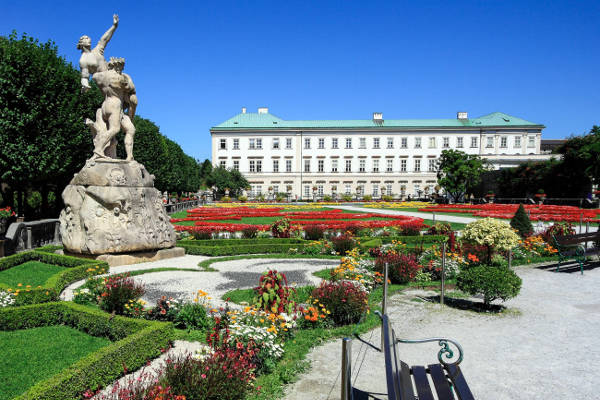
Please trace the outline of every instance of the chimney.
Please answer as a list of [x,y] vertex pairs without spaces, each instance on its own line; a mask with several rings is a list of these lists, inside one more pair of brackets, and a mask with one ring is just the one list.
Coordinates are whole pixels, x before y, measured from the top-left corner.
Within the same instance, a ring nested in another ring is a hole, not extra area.
[[461,111],[457,112],[457,119],[462,120],[467,120],[468,118],[468,112],[464,111]]
[[242,107],[242,112],[244,115],[247,111],[247,108],[246,107]]
[[268,114],[268,108],[266,107],[259,107],[258,109],[258,113],[261,114]]
[[373,112],[373,120],[376,122],[382,122],[383,120],[383,114],[380,112]]

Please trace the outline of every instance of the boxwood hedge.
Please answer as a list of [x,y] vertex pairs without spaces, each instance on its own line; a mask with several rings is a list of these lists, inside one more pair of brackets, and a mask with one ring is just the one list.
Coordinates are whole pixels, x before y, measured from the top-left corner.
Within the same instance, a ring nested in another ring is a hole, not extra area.
[[127,370],[134,370],[146,364],[147,361],[160,355],[162,350],[168,347],[174,333],[172,324],[127,318],[108,314],[82,305],[64,302],[45,303],[0,309],[0,330],[12,330],[63,324],[93,335],[109,338],[113,343],[92,353],[50,378],[37,383],[15,399],[53,399],[57,400],[81,398],[83,393],[88,390],[95,390],[110,384]]

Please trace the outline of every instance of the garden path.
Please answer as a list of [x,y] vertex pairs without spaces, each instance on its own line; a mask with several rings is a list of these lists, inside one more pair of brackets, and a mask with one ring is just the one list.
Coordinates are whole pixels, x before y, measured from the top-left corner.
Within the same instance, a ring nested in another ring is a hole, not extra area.
[[[155,272],[134,276],[133,280],[144,284],[146,288],[146,293],[142,298],[153,306],[162,295],[192,301],[198,290],[206,291],[211,298],[210,303],[216,307],[224,305],[221,297],[230,290],[251,288],[256,286],[261,274],[269,269],[275,269],[285,273],[290,284],[295,284],[299,286],[318,285],[321,279],[316,277],[311,273],[340,265],[338,259],[262,259],[258,258],[233,260],[218,262],[210,266],[218,271],[205,271],[197,266],[199,262],[211,257],[187,255],[183,257],[138,264],[131,266],[114,267],[110,269],[110,275],[130,271],[168,267],[173,268],[198,269],[195,271],[165,271]],[[69,286],[61,295],[61,299],[66,300],[72,299],[73,291],[86,281],[79,281]]]
[[[598,398],[593,365],[600,357],[600,350],[597,345],[597,336],[600,329],[600,302],[597,295],[597,288],[600,284],[600,264],[594,269],[585,271],[584,276],[577,273],[557,273],[532,267],[520,267],[515,270],[523,280],[521,295],[505,303],[510,309],[501,315],[482,314],[421,301],[421,299],[436,293],[417,290],[402,293],[391,297],[388,303],[388,311],[398,336],[408,338],[447,337],[455,339],[464,347],[465,357],[461,366],[476,398],[500,400],[508,399],[587,398]],[[341,359],[341,341],[339,339],[313,349],[308,357],[313,367],[287,390],[286,400],[307,399],[340,399],[339,375]],[[356,387],[375,392],[386,393],[383,355],[353,340],[353,382]],[[438,347],[436,343],[401,345],[402,358],[409,364],[421,364],[436,361]],[[361,337],[379,346],[381,330],[375,329]]]

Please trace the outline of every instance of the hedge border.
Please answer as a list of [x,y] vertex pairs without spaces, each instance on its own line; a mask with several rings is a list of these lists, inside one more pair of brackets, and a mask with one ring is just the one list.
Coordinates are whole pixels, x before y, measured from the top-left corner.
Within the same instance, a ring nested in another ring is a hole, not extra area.
[[260,244],[280,244],[303,243],[307,241],[301,238],[274,238],[270,237],[268,238],[254,238],[248,239],[236,238],[226,239],[194,240],[185,239],[177,241],[178,244],[186,244],[200,246],[212,246],[223,245],[228,246],[237,245]]
[[113,343],[86,356],[50,378],[37,383],[15,398],[19,400],[44,399],[62,400],[80,398],[85,391],[90,390],[94,391],[110,384],[125,373],[124,366],[129,370],[135,370],[145,365],[147,361],[160,355],[163,349],[167,348],[174,333],[173,324],[160,322],[133,319],[120,316],[115,316],[81,305],[64,302],[46,303],[0,309],[0,330],[12,330],[57,325],[67,325],[91,335],[109,338]]
[[292,248],[300,248],[306,245],[303,243],[277,244],[252,244],[228,246],[199,246],[186,243],[178,243],[177,246],[185,249],[186,254],[196,255],[219,256],[250,254],[287,253]]
[[34,250],[16,254],[6,257],[0,259],[0,271],[8,269],[22,264],[26,262],[34,260],[50,264],[66,267],[67,269],[51,276],[41,287],[29,288],[12,288],[8,285],[0,283],[0,290],[12,289],[13,294],[18,289],[19,291],[15,297],[15,305],[35,304],[59,300],[60,294],[65,287],[74,282],[93,276],[105,273],[109,271],[109,264],[103,261],[79,258],[70,256],[55,254],[43,251]]

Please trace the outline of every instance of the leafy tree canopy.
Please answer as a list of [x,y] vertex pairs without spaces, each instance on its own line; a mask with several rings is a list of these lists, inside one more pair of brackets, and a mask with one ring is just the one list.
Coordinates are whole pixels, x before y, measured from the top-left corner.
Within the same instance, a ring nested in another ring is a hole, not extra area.
[[213,169],[208,178],[207,181],[208,186],[216,186],[218,193],[224,194],[226,188],[229,189],[232,195],[238,195],[240,191],[249,186],[248,182],[242,174],[237,170],[229,170],[222,167],[218,167]]
[[481,178],[481,174],[488,169],[487,161],[476,155],[470,155],[464,152],[457,150],[443,150],[438,163],[438,169],[437,173],[438,183],[455,201],[460,201],[468,191],[478,184]]

